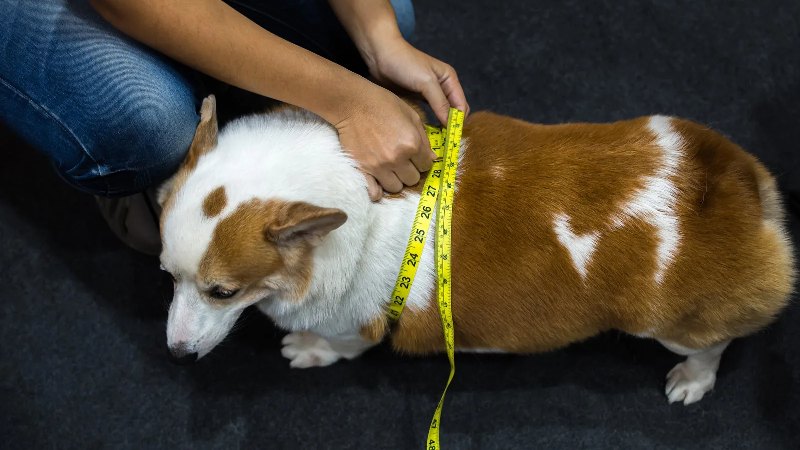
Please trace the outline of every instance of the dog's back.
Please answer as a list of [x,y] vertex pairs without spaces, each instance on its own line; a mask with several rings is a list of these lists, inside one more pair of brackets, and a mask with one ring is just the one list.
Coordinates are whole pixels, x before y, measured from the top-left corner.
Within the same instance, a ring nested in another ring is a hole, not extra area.
[[[606,124],[536,125],[489,113],[475,113],[465,126],[465,151],[459,172],[453,229],[454,316],[458,347],[528,352],[550,350],[613,328],[689,348],[702,348],[756,331],[771,321],[785,305],[793,283],[792,250],[782,222],[783,212],[773,178],[756,159],[719,134],[688,121],[658,116]],[[395,348],[418,354],[442,349],[442,339],[435,301],[427,310],[406,312],[393,336]]]

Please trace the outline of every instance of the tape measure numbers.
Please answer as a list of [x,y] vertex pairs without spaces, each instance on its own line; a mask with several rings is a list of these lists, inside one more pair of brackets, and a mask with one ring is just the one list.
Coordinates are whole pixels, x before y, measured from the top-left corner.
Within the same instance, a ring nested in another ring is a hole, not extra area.
[[432,150],[436,153],[437,157],[429,171],[423,187],[405,253],[389,305],[388,316],[391,321],[398,320],[402,312],[417,270],[425,244],[426,235],[430,229],[430,225],[434,215],[441,183],[442,168],[444,164],[442,156],[444,152],[444,137],[443,130],[429,125],[425,125],[426,133],[430,142]]
[[437,297],[448,359],[450,363],[450,371],[447,382],[430,424],[426,448],[430,450],[440,450],[439,434],[442,408],[446,393],[455,374],[454,350],[454,329],[451,306],[451,228],[455,182],[464,117],[464,112],[451,107],[448,117],[447,127],[443,130],[434,127],[426,126],[426,131],[433,150],[439,156],[430,171],[423,187],[411,234],[392,296],[388,313],[389,320],[395,321],[399,318],[411,287],[424,247],[425,235],[429,229],[433,214],[437,215],[436,224],[435,258],[437,265]]

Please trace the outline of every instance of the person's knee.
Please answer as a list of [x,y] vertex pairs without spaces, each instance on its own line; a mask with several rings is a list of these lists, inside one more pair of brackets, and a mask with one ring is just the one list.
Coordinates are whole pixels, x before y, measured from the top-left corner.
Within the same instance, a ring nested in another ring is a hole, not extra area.
[[139,191],[166,178],[176,169],[188,147],[197,121],[196,83],[183,68],[122,35],[103,20],[84,2],[51,1],[22,3],[5,33],[0,33],[0,45],[12,58],[0,59],[0,119],[32,145],[50,158],[59,174],[69,183],[80,190],[101,195],[122,195]]
[[162,182],[173,174],[183,160],[192,139],[198,119],[193,97],[177,98],[170,92],[162,92],[163,95],[132,95],[113,117],[99,123],[89,132],[91,136],[80,149],[82,156],[77,164],[65,170],[59,171],[64,179],[77,188],[97,195],[120,196],[135,193]]

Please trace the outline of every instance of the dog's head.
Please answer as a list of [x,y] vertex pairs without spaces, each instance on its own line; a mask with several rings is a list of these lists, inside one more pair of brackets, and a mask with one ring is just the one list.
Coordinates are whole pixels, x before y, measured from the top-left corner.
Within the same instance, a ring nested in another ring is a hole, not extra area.
[[173,276],[175,287],[167,325],[167,339],[170,352],[179,362],[191,362],[203,356],[224,339],[244,308],[261,300],[278,297],[283,301],[303,301],[311,281],[312,251],[324,236],[344,223],[348,217],[341,210],[316,206],[306,202],[256,198],[234,174],[221,174],[237,167],[212,159],[215,152],[224,153],[226,145],[242,145],[235,139],[218,144],[215,102],[212,96],[204,100],[201,110],[201,119],[186,159],[176,175],[162,187],[158,197],[163,207],[161,222],[162,245],[161,262],[163,268]]

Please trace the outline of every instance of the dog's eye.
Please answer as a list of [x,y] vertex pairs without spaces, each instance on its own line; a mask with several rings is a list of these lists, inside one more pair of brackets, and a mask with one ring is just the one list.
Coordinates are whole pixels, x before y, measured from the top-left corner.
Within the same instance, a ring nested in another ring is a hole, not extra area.
[[223,288],[219,286],[214,286],[209,292],[210,296],[217,299],[227,299],[233,296],[238,293],[238,289],[231,290]]

